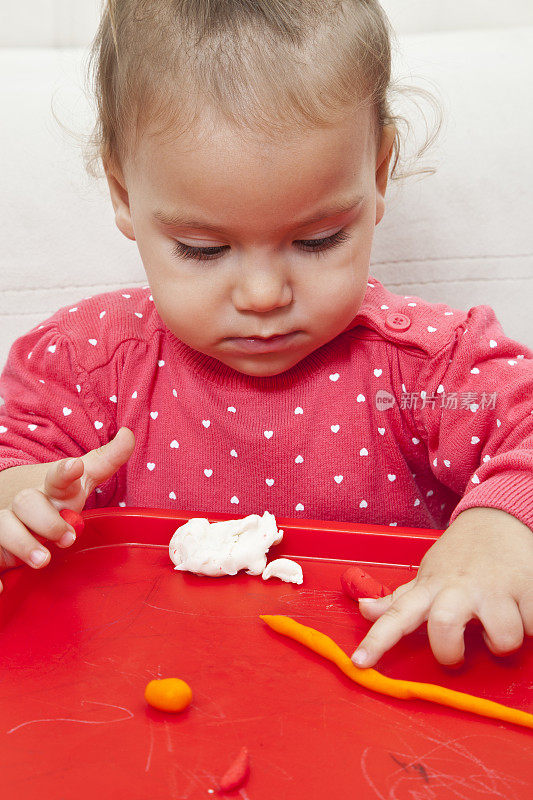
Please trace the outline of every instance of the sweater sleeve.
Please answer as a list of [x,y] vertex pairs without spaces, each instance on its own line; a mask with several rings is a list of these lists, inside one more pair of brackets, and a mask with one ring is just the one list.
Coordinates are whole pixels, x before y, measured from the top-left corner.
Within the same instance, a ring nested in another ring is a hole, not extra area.
[[[77,363],[74,345],[51,318],[42,325],[17,339],[10,348],[7,361],[0,377],[0,395],[5,403],[0,408],[0,471],[10,467],[49,462],[71,456],[79,456],[106,443],[116,434],[116,424],[99,402],[91,387],[89,374]],[[116,476],[112,476],[97,492],[107,497],[112,492]],[[86,508],[96,505],[94,493],[87,499]]]
[[426,438],[431,469],[438,479],[462,497],[450,517],[450,524],[464,510],[475,507],[497,508],[513,515],[533,530],[533,351],[505,335],[491,306],[472,307],[464,324],[458,326],[451,342],[432,359],[420,376],[418,407],[413,410],[419,426]]

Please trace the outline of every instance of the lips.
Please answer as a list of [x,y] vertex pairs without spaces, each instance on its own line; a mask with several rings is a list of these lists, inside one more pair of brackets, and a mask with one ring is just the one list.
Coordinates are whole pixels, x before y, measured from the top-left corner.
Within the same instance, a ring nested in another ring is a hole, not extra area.
[[298,337],[299,333],[297,330],[287,334],[277,334],[267,337],[252,336],[248,337],[237,337],[226,339],[226,346],[235,351],[249,353],[267,353],[290,348]]
[[268,341],[272,339],[279,338],[283,336],[287,336],[296,331],[289,331],[291,332],[273,334],[268,336],[255,335],[255,334],[239,337],[232,337],[232,338],[255,339],[255,340]]

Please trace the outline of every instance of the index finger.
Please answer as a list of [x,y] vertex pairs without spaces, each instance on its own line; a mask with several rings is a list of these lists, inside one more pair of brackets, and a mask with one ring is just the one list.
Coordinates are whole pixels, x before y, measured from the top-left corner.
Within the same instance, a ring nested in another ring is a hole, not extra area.
[[71,488],[73,483],[79,479],[83,473],[84,469],[84,464],[81,458],[68,458],[51,464],[45,475],[43,486],[43,491],[48,497],[60,500],[62,500],[71,496],[79,491],[79,485],[73,492]]
[[402,594],[372,626],[350,658],[357,666],[365,668],[375,665],[382,655],[386,652],[405,635],[415,630],[423,622],[427,619],[431,603],[427,590],[416,584],[411,590]]

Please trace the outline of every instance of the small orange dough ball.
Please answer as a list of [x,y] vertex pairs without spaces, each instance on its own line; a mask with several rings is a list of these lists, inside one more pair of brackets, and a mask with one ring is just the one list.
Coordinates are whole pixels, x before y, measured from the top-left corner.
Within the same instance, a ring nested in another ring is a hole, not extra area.
[[186,682],[178,678],[153,679],[147,684],[144,695],[147,702],[152,706],[158,709],[171,712],[178,712],[182,711],[189,706],[192,700],[192,690]]

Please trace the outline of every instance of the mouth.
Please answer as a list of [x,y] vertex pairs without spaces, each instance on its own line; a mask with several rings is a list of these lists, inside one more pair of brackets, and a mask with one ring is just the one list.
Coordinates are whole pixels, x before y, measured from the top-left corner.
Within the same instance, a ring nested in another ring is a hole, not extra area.
[[262,353],[273,352],[290,347],[301,331],[294,331],[286,334],[276,334],[266,337],[261,336],[239,337],[234,337],[226,339],[233,351],[240,352],[251,353],[249,352]]

